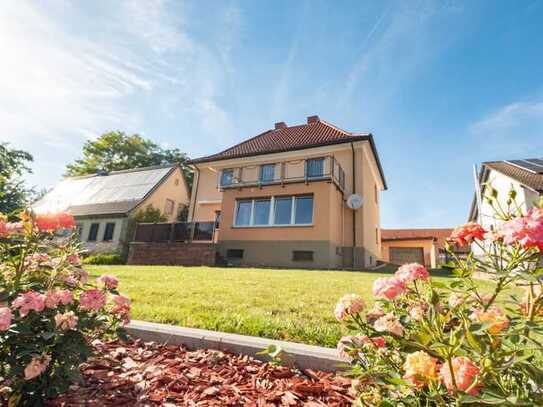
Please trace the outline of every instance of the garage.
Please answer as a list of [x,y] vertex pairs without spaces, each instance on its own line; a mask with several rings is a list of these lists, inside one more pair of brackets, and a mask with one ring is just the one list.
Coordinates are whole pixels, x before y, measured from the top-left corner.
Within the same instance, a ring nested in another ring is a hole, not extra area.
[[390,247],[389,257],[391,263],[399,265],[407,263],[414,263],[425,264],[424,257],[424,251],[422,247]]

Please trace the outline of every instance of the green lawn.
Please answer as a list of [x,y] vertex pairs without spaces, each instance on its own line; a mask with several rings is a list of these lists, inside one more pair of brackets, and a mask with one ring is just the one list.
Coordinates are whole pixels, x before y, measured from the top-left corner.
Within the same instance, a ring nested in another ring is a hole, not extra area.
[[[338,299],[346,293],[356,293],[362,296],[369,304],[372,300],[371,289],[374,280],[387,274],[375,272],[325,271],[192,267],[144,266],[86,266],[93,275],[112,274],[121,278],[120,291],[131,297],[133,304],[133,319],[137,319],[228,332],[334,347],[343,332],[333,316],[333,309]],[[445,281],[447,277],[433,277],[437,280]]]

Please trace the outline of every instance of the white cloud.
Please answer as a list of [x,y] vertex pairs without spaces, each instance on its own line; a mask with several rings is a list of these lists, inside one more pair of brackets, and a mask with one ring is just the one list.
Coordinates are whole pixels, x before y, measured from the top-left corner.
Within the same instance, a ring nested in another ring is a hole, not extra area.
[[470,126],[469,130],[478,144],[490,157],[489,159],[528,158],[534,156],[540,156],[543,149],[543,101],[535,101],[531,102],[515,102],[502,107],[480,119]]
[[[229,33],[220,49],[210,49],[189,35],[186,26],[189,19],[181,3],[157,0],[147,1],[130,0],[118,3],[98,2],[75,5],[62,2],[48,6],[43,3],[18,1],[4,2],[0,8],[0,48],[3,54],[0,69],[0,141],[8,141],[35,154],[37,172],[31,181],[42,184],[52,184],[62,171],[63,166],[80,154],[81,143],[107,130],[141,131],[158,114],[170,112],[169,119],[181,120],[184,114],[187,122],[201,123],[203,131],[213,131],[212,137],[224,137],[233,131],[230,119],[219,103],[224,74],[220,61],[227,61],[236,40],[234,33],[241,21],[240,15],[231,6],[223,22]],[[157,133],[153,135],[157,142],[164,142]],[[179,129],[172,129],[169,135],[176,134]]]

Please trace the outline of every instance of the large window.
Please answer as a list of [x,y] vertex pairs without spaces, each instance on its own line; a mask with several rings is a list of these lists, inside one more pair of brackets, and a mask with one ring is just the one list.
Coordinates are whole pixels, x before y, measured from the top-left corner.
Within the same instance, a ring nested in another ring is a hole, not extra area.
[[111,241],[113,238],[114,231],[115,227],[115,223],[108,223],[110,222],[106,223],[103,239],[103,241]]
[[235,226],[278,226],[301,225],[311,225],[313,222],[313,196],[304,196],[275,197],[263,199],[243,200],[237,201],[235,217]]
[[262,165],[260,168],[260,182],[263,183],[273,182],[275,178],[275,164],[265,164],[267,165]]
[[165,202],[165,207],[164,211],[166,215],[170,215],[173,214],[175,203],[174,201],[170,199],[166,199]]
[[234,175],[234,170],[232,169],[226,169],[222,171],[221,176],[221,183],[220,181],[221,186],[227,186],[232,184],[233,183]]
[[318,158],[316,159],[310,159],[306,161],[306,176],[309,178],[314,178],[323,177],[324,175],[324,158]]

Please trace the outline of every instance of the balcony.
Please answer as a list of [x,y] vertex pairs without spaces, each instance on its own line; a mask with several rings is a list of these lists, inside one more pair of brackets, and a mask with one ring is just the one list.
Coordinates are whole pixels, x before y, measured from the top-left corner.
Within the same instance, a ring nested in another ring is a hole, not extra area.
[[304,182],[306,183],[326,180],[332,182],[344,193],[345,187],[345,175],[344,171],[336,159],[332,156],[307,159],[302,159],[290,161],[257,165],[249,165],[241,167],[229,168],[220,171],[218,177],[218,188],[223,190],[225,189],[246,187],[253,186],[261,187],[269,185],[281,185]]
[[218,230],[216,222],[178,222],[174,223],[137,223],[133,241],[138,242],[211,242],[215,241],[216,234]]

